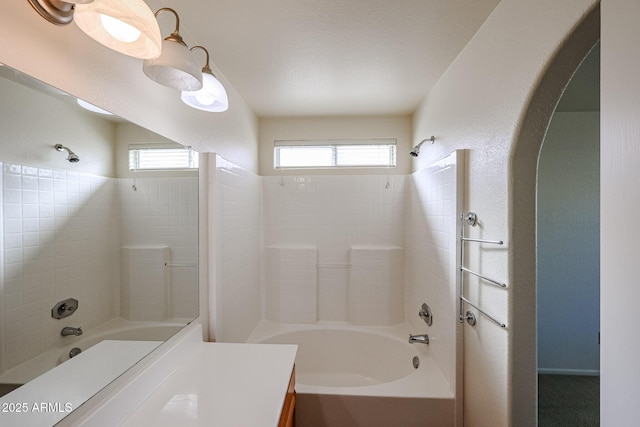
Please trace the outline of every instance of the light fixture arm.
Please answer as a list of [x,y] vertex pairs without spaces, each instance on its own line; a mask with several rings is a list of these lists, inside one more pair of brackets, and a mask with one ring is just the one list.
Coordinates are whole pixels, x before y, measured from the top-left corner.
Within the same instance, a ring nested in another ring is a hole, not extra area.
[[197,48],[203,50],[205,53],[206,57],[206,61],[205,65],[202,70],[203,73],[207,73],[211,74],[215,76],[210,67],[209,62],[210,56],[208,51],[205,47],[199,45],[191,47],[190,51],[192,51]]
[[176,20],[175,28],[173,32],[163,40],[178,42],[186,47],[187,46],[179,32],[180,20],[179,16],[175,10],[171,8],[165,7],[157,10],[154,15],[155,15],[156,19],[160,13],[164,11],[170,12],[175,16]]

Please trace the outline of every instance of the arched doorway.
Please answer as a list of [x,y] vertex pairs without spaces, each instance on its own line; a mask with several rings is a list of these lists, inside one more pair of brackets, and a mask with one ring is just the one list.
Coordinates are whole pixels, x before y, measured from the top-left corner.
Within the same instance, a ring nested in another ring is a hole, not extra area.
[[536,274],[536,188],[538,155],[553,113],[565,87],[582,61],[600,37],[600,9],[598,4],[577,26],[566,42],[559,50],[547,69],[529,103],[511,155],[510,175],[512,179],[509,195],[510,211],[510,223],[519,225],[510,229],[512,273],[510,281],[519,285],[512,288],[510,311],[512,336],[511,343],[511,374],[513,387],[511,392],[512,424],[520,426],[532,425],[532,421],[537,419]]
[[599,42],[588,54],[568,84],[551,119],[538,160],[536,233],[537,237],[537,318],[538,422],[540,426],[578,424],[585,426],[599,426],[600,319],[600,45]]

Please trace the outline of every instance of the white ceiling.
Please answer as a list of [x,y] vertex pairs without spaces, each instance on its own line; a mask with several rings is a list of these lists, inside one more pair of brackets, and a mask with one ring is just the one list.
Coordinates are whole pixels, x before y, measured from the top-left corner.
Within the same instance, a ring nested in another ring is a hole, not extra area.
[[[180,31],[188,45],[203,45],[210,51],[212,67],[221,80],[235,88],[259,117],[349,115],[394,115],[412,113],[433,85],[461,51],[495,7],[500,0],[211,0],[191,0],[187,1],[147,0],[151,8],[172,7],[179,13],[181,22]],[[158,17],[164,37],[173,29],[173,15],[164,12]]]

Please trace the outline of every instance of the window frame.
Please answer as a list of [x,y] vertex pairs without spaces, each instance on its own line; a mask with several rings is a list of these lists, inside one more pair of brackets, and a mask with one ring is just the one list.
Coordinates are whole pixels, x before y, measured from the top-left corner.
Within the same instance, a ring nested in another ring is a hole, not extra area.
[[[316,169],[360,169],[364,168],[379,169],[388,169],[397,167],[397,139],[393,138],[365,138],[361,139],[341,139],[319,140],[274,140],[273,163],[274,170]],[[280,161],[280,150],[283,148],[297,148],[295,147],[326,148],[332,149],[331,164],[322,166],[310,165],[281,166]],[[348,164],[339,164],[339,151],[340,147],[345,148],[359,146],[384,146],[389,148],[389,162],[386,164],[364,164],[360,165]]]
[[[127,153],[128,155],[128,170],[131,172],[137,172],[170,171],[197,171],[199,168],[199,153],[188,146],[184,146],[179,144],[155,143],[149,143],[147,144],[129,144]],[[139,156],[141,152],[149,152],[154,150],[163,150],[188,151],[188,157],[187,166],[169,167],[140,168]],[[132,165],[132,152],[137,152],[134,155],[136,159],[135,165]]]

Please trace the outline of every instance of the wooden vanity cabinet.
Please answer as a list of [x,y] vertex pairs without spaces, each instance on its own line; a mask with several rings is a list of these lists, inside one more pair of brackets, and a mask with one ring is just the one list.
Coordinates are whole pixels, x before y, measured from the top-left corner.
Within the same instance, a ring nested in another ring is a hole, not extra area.
[[293,418],[295,407],[296,402],[295,383],[295,365],[294,367],[291,376],[285,399],[282,410],[280,419],[277,427],[294,427],[294,418]]

